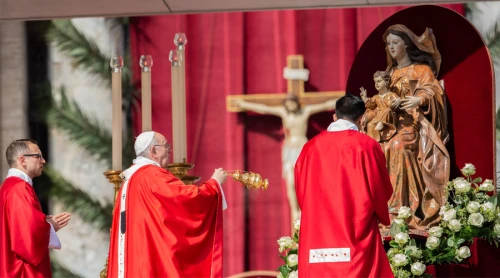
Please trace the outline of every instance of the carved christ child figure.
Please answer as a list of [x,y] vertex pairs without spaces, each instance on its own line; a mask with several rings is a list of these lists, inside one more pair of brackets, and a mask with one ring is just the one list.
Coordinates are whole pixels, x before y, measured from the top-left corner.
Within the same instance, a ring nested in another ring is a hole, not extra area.
[[373,138],[382,145],[392,137],[396,133],[397,117],[395,111],[395,104],[399,103],[401,99],[396,93],[389,91],[390,79],[389,73],[382,71],[377,71],[374,75],[374,81],[378,94],[368,99],[366,90],[362,87],[360,95],[366,105],[365,122],[366,134]]
[[258,113],[279,116],[282,120],[284,131],[284,140],[282,148],[282,171],[283,177],[286,181],[287,193],[291,211],[291,217],[293,221],[300,219],[300,210],[296,199],[294,177],[294,169],[295,163],[304,145],[308,140],[306,134],[307,134],[308,120],[311,115],[321,112],[334,109],[336,100],[329,100],[323,103],[301,106],[297,97],[290,96],[284,101],[283,106],[270,106],[262,104],[254,103],[242,100],[237,100],[234,104],[241,109]]

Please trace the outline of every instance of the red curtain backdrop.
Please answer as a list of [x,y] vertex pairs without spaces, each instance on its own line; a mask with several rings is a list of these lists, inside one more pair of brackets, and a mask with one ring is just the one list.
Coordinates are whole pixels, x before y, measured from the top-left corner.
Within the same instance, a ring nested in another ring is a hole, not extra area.
[[[252,114],[226,112],[225,104],[227,95],[267,93],[286,93],[287,89],[282,73],[288,54],[304,54],[306,68],[310,69],[310,78],[306,85],[306,92],[344,90],[352,63],[359,48],[365,39],[380,22],[405,7],[382,7],[373,8],[251,12],[247,13],[222,13],[191,15],[175,15],[132,18],[131,23],[131,41],[133,68],[136,83],[140,84],[139,56],[143,54],[151,54],[155,63],[152,68],[152,105],[153,130],[164,134],[168,139],[172,139],[170,63],[168,57],[170,49],[174,49],[173,38],[176,32],[185,32],[188,40],[186,48],[186,81],[188,162],[196,164],[191,173],[208,180],[215,168],[234,169],[243,169],[259,173],[270,181],[269,189],[265,191],[248,191],[240,184],[229,180],[223,185],[229,208],[224,213],[224,277],[248,270],[275,270],[282,262],[278,255],[277,239],[290,234],[291,227],[288,202],[281,170],[281,144],[283,133],[280,118]],[[308,136],[312,137],[327,126],[331,122],[332,113],[322,113],[311,117]],[[134,115],[134,129],[136,134],[140,133],[140,112]],[[447,5],[462,13],[463,5]]]

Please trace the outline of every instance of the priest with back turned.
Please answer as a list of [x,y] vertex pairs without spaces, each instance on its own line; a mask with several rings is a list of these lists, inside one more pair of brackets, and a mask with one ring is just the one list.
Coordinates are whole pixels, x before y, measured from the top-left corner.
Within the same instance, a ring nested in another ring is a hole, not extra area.
[[389,225],[388,201],[393,191],[386,166],[384,155],[378,143],[373,139],[358,131],[365,111],[365,105],[361,98],[349,94],[337,100],[334,121],[327,130],[310,140],[304,147],[295,166],[295,176],[297,199],[302,212],[301,217],[299,259],[299,277],[393,277],[389,262],[384,249],[378,224]]
[[227,207],[221,185],[226,181],[227,173],[220,168],[215,170],[211,178],[200,185],[186,185],[167,170],[171,148],[164,136],[151,130],[137,136],[134,146],[137,157],[130,168],[126,169],[121,175],[124,181],[115,203],[109,254],[108,277],[222,277],[222,210]]

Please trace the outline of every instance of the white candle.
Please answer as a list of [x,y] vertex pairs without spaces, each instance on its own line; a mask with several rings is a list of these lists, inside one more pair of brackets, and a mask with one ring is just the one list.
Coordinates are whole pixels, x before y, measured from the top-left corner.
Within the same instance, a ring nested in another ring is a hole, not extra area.
[[112,69],[112,170],[122,170],[122,74],[123,60],[121,56],[115,56],[110,60],[110,65]]
[[152,110],[151,105],[152,107],[151,94],[151,69],[153,62],[151,55],[142,55],[140,59],[141,72],[141,100],[142,106],[141,104],[142,116],[142,132],[148,131],[152,131]]
[[172,140],[173,150],[173,162],[178,163],[182,162],[181,149],[182,144],[181,129],[181,113],[180,82],[180,66],[179,61],[180,57],[178,55],[177,50],[171,50],[169,55],[169,59],[171,63],[171,82],[172,104],[172,124],[173,136]]
[[[185,55],[185,46],[187,43],[187,39],[184,33],[177,33],[174,38],[174,42],[177,47],[177,54],[179,58],[180,67],[179,72],[179,115],[179,134],[178,138],[180,144],[179,149],[180,153],[178,157],[182,160],[178,161],[183,163],[186,158],[187,160],[187,144],[186,111],[186,94],[185,71],[185,64],[186,60]],[[174,156],[175,158],[175,151]]]

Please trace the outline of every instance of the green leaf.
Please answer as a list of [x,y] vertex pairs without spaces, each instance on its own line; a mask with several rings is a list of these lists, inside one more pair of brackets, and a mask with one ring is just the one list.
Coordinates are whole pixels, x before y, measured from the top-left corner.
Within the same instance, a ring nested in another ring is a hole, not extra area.
[[278,268],[278,271],[281,273],[283,277],[288,277],[288,276],[291,271],[288,267],[287,265],[283,265]]
[[396,234],[400,233],[401,231],[402,233],[402,229],[401,226],[396,223],[397,222],[392,222],[391,226],[390,227],[390,234],[392,238],[395,238]]
[[494,196],[490,196],[488,199],[488,202],[490,202],[494,204],[496,207],[497,203],[497,196],[493,195]]
[[395,241],[391,240],[389,243],[390,246],[394,248],[398,248],[399,246]]
[[454,242],[453,238],[449,238],[447,241],[447,242],[448,247],[452,247],[455,246],[455,242]]
[[481,183],[482,182],[482,178],[480,177],[475,178],[472,182],[473,183]]

